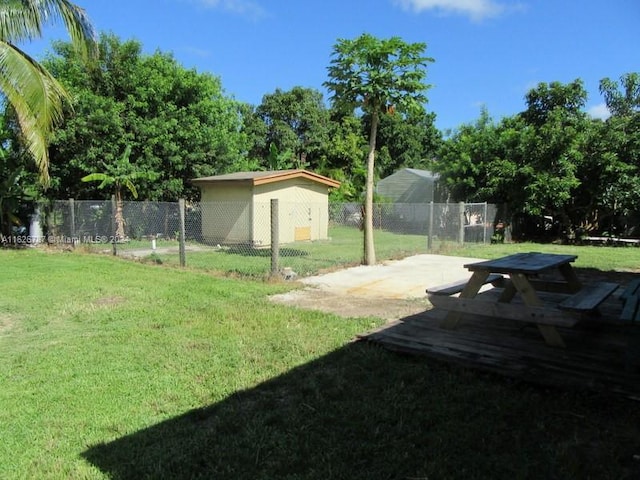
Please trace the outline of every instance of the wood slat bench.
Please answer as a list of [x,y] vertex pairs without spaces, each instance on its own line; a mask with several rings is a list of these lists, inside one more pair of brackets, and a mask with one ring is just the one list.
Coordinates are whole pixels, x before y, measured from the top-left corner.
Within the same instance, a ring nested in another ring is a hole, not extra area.
[[479,300],[478,298],[468,299],[450,296],[433,294],[428,298],[434,307],[460,313],[507,319],[528,323],[534,323],[540,326],[549,326],[572,327],[576,325],[580,320],[576,315],[569,315],[555,308],[549,308],[542,306],[531,306],[518,304]]
[[[430,287],[425,290],[427,294],[449,296],[462,292],[464,288],[467,284],[469,280],[462,280],[454,282],[434,287]],[[504,280],[504,276],[500,274],[490,274],[484,282],[485,285],[490,283],[494,286],[502,286]]]
[[628,283],[625,287],[624,292],[620,295],[620,299],[623,300],[636,294],[640,293],[640,278],[636,278]]
[[640,322],[640,309],[638,308],[640,305],[640,278],[631,281],[625,288],[624,292],[620,295],[620,299],[624,302],[623,309],[620,316],[620,320],[628,322],[633,322],[635,321]]
[[581,313],[596,313],[599,305],[611,295],[619,286],[617,283],[609,282],[596,282],[598,283],[586,284],[583,288],[560,303],[558,306],[561,310],[571,311]]
[[627,284],[624,291],[619,297],[624,303],[622,311],[620,316],[620,320],[634,326],[627,333],[627,346],[625,358],[625,370],[630,373],[640,372],[640,330],[637,329],[640,324],[640,278],[636,278]]
[[632,295],[623,300],[624,304],[623,309],[619,318],[623,321],[628,322],[640,321],[640,316],[638,310],[638,306],[640,302],[640,297],[637,295]]

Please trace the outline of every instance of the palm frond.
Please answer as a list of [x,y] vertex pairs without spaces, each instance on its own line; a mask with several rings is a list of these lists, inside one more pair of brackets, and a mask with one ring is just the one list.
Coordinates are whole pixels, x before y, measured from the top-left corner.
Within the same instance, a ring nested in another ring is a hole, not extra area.
[[133,197],[137,199],[138,197],[138,193],[136,188],[131,179],[127,178],[122,181],[122,182],[125,187],[130,191]]
[[81,178],[82,183],[83,182],[102,181],[103,181],[107,178],[112,178],[108,175],[103,173],[91,173]]
[[117,183],[115,178],[107,174],[103,173],[91,173],[81,178],[81,181],[84,182],[101,181],[97,188],[100,189],[112,184]]
[[84,9],[66,0],[5,0],[0,7],[0,40],[10,43],[17,43],[42,37],[43,25],[52,24],[62,20],[76,49],[86,58],[93,56],[97,53],[97,35]]
[[10,0],[4,2],[0,10],[0,40],[7,42],[18,43],[26,40],[30,40],[42,37],[42,30],[43,20],[37,8],[30,2],[23,2],[19,0]]
[[33,157],[40,174],[40,182],[46,188],[49,183],[48,165],[49,161],[47,148],[50,134],[54,127],[62,118],[63,102],[68,98],[68,94],[49,72],[23,51],[14,45],[19,42],[41,37],[43,25],[62,20],[76,49],[86,58],[97,56],[97,36],[86,14],[85,10],[67,0],[5,0],[0,3],[0,89],[15,110],[26,148]]
[[54,125],[61,121],[63,110],[63,101],[68,98],[68,94],[50,73],[24,52],[10,43],[0,41],[0,88],[15,110],[25,145],[33,157],[40,174],[41,183],[46,186],[49,182],[48,171],[48,153],[47,149],[49,137]]

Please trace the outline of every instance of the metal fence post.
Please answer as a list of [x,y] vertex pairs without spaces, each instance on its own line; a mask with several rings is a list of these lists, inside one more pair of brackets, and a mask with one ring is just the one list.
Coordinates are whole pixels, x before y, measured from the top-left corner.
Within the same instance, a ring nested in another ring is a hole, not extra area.
[[279,206],[278,199],[271,199],[270,204],[271,247],[271,276],[275,276],[279,275],[279,236]]
[[178,203],[179,209],[179,223],[180,221],[179,230],[179,251],[180,263],[181,267],[186,267],[186,251],[185,228],[185,200],[180,198]]
[[459,202],[459,242],[460,244],[464,244],[465,232],[465,203],[463,202]]
[[483,243],[485,244],[487,243],[488,223],[488,205],[486,201],[484,203],[483,222]]
[[434,211],[434,202],[430,200],[429,207],[429,213],[428,230],[428,234],[427,245],[428,251],[431,251],[433,247],[433,241]]
[[76,227],[75,229],[75,209],[74,200],[73,198],[69,198],[70,221],[70,240],[73,248],[74,247],[75,247]]
[[112,209],[111,216],[111,222],[112,244],[112,252],[115,257],[117,254],[117,234],[116,229],[117,229],[115,216],[117,208],[116,202],[115,195],[111,195],[111,205]]

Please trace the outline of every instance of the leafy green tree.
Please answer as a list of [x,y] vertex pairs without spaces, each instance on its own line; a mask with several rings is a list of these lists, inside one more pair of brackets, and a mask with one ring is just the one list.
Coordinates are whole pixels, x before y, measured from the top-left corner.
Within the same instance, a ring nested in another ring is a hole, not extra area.
[[537,127],[541,126],[549,120],[551,115],[559,111],[561,112],[563,117],[567,118],[579,116],[584,117],[584,113],[582,110],[586,102],[586,93],[583,83],[579,78],[568,84],[563,84],[557,81],[549,83],[541,82],[534,88],[529,90],[525,97],[527,109],[519,115],[525,120],[527,124]]
[[568,84],[553,82],[549,84],[541,83],[527,94],[527,109],[521,115],[527,126],[520,150],[528,155],[519,162],[527,169],[523,191],[524,195],[520,206],[525,213],[536,215],[546,214],[555,217],[564,230],[571,230],[570,204],[574,189],[578,187],[577,169],[583,159],[584,143],[589,121],[583,110],[587,97],[582,81],[576,80]]
[[123,204],[123,189],[127,189],[131,193],[134,198],[138,198],[138,191],[134,182],[140,180],[154,180],[157,176],[156,174],[139,170],[137,166],[129,161],[131,153],[131,147],[127,146],[122,156],[115,162],[111,164],[104,163],[104,172],[97,172],[84,176],[81,180],[84,182],[100,182],[98,188],[102,189],[106,187],[113,186],[116,205],[116,209],[114,214],[116,227],[115,236],[117,240],[122,240],[126,238],[124,227]]
[[364,34],[354,40],[340,39],[333,48],[332,59],[328,68],[329,80],[323,84],[333,93],[331,100],[334,108],[343,113],[351,113],[358,109],[371,116],[371,126],[369,136],[369,149],[367,159],[367,175],[365,199],[365,264],[372,265],[376,263],[373,229],[373,198],[375,171],[375,157],[377,133],[380,116],[389,113],[414,111],[421,108],[427,100],[424,92],[430,87],[423,82],[426,76],[426,65],[434,60],[422,55],[427,45],[423,43],[408,44],[398,37],[387,39],[378,39],[368,34]]
[[242,119],[241,133],[246,139],[247,146],[244,165],[239,164],[235,171],[249,171],[260,170],[266,167],[264,163],[265,155],[270,149],[267,133],[267,125],[263,120],[256,112],[256,107],[249,104],[239,104],[239,112]]
[[4,149],[0,149],[0,234],[8,236],[12,235],[14,227],[25,227],[26,214],[32,213],[28,209],[33,206],[38,196],[38,192],[33,183],[34,179],[30,172],[22,166],[11,161],[10,157],[11,153]]
[[317,168],[321,150],[328,140],[329,112],[324,104],[322,94],[316,90],[297,86],[288,91],[277,89],[274,93],[263,96],[262,103],[255,109],[255,114],[265,125],[265,138],[262,152],[256,152],[263,159],[267,158],[272,144],[276,147],[279,152],[291,152],[291,164],[296,168]]
[[[640,123],[635,124],[636,135],[629,135],[627,131],[631,125],[624,119],[612,117],[605,121],[593,120],[587,133],[583,153],[583,159],[578,168],[577,174],[580,184],[572,194],[573,220],[579,232],[600,234],[604,232],[621,234],[631,226],[625,221],[638,212],[638,202],[640,198],[640,171],[638,163],[640,156]],[[632,157],[626,156],[627,151]]]
[[636,91],[637,77],[630,73],[621,78],[620,85],[605,79],[601,82],[601,89],[612,116],[605,121],[588,118],[583,110],[586,100],[586,93],[579,79],[566,85],[558,82],[540,84],[526,95],[527,107],[521,114],[504,118],[496,125],[484,110],[476,124],[462,126],[446,139],[435,164],[456,200],[507,202],[516,217],[551,215],[561,226],[554,234],[609,233],[621,234],[632,233],[640,218],[638,207],[640,200],[640,115]]
[[627,117],[640,112],[640,72],[633,72],[622,75],[620,79],[620,85],[623,91],[620,91],[617,83],[609,78],[605,78],[600,81],[600,91],[603,95],[608,109],[613,116],[622,117]]
[[29,153],[25,151],[18,138],[19,133],[12,126],[15,122],[15,112],[8,108],[0,118],[0,233],[6,236],[12,235],[16,229],[26,228],[29,215],[33,213],[34,206],[39,197],[41,187],[38,182],[38,174]]
[[[423,108],[407,114],[381,115],[380,120],[376,145],[380,152],[376,160],[378,177],[383,178],[402,168],[417,168],[428,169],[433,161],[442,142],[441,132],[435,127],[435,113],[429,113]],[[365,126],[368,132],[370,125],[370,116],[365,116]]]
[[527,93],[527,108],[521,114],[503,119],[496,125],[484,109],[477,124],[464,126],[448,139],[441,150],[437,166],[456,200],[486,201],[497,203],[508,203],[512,213],[522,217],[550,215],[559,221],[565,231],[569,232],[575,222],[573,199],[580,182],[579,169],[584,159],[584,149],[590,122],[582,110],[586,100],[586,93],[580,80],[565,85],[555,81],[550,84],[542,83]]
[[52,166],[52,195],[61,198],[89,198],[96,195],[95,187],[80,183],[81,176],[101,169],[103,162],[109,165],[116,162],[127,145],[131,146],[132,156],[140,170],[159,173],[158,180],[139,186],[140,197],[151,200],[173,201],[181,197],[196,198],[200,192],[189,183],[192,178],[223,173],[234,170],[236,165],[243,161],[247,149],[246,134],[242,132],[241,105],[224,94],[220,81],[217,77],[181,67],[171,55],[157,52],[151,55],[143,55],[141,44],[133,40],[122,42],[114,35],[102,34],[100,38],[100,57],[94,68],[87,70],[81,68],[81,60],[68,44],[59,42],[54,45],[54,53],[44,62],[74,95],[74,114],[68,117],[54,137],[51,150]]
[[480,116],[474,124],[463,124],[446,139],[442,145],[438,154],[438,159],[434,166],[439,173],[453,199],[457,201],[487,201],[492,202],[507,201],[502,195],[507,195],[508,190],[502,189],[503,179],[513,179],[517,166],[500,165],[500,171],[497,176],[493,176],[488,173],[496,168],[495,164],[504,156],[500,142],[500,131],[484,107]]
[[15,44],[42,36],[42,26],[61,19],[69,33],[75,49],[85,59],[95,54],[95,33],[84,10],[71,2],[64,0],[8,0],[0,4],[0,88],[6,100],[15,111],[22,139],[28,151],[33,158],[38,169],[40,182],[46,187],[49,183],[49,159],[47,147],[53,130],[63,117],[63,103],[69,99],[67,92],[48,70],[19,48]]
[[620,85],[606,77],[600,81],[600,89],[611,116],[605,121],[593,120],[585,144],[584,158],[579,168],[580,187],[574,193],[574,204],[579,216],[576,222],[580,230],[590,233],[631,234],[638,235],[638,206],[640,202],[640,73],[629,73],[620,77]]
[[475,185],[468,184],[476,193],[475,199],[499,203],[507,202],[513,214],[527,218],[548,215],[554,217],[564,231],[570,231],[572,222],[571,205],[572,195],[580,183],[576,172],[583,159],[583,149],[588,123],[587,115],[582,110],[586,101],[586,92],[579,79],[568,84],[553,82],[549,84],[541,83],[526,94],[527,109],[518,116],[504,119],[496,126],[481,122],[476,135],[470,135],[467,146],[462,145],[462,153],[468,155],[468,160],[474,169]]
[[331,122],[329,134],[331,141],[326,143],[323,151],[321,161],[317,168],[319,173],[340,181],[342,185],[337,189],[332,189],[330,195],[331,201],[342,202],[352,202],[361,200],[361,195],[364,190],[366,182],[366,165],[362,162],[367,153],[367,139],[362,134],[363,127],[361,118],[352,115],[348,115]]
[[288,91],[278,89],[273,93],[264,96],[261,104],[255,108],[243,106],[243,131],[248,137],[250,166],[259,169],[308,168],[340,181],[341,187],[332,191],[330,195],[333,201],[350,201],[359,200],[360,192],[364,191],[366,171],[362,166],[362,160],[366,154],[367,139],[362,135],[363,123],[359,117],[338,115],[325,107],[322,94],[317,90],[300,87],[295,87]]

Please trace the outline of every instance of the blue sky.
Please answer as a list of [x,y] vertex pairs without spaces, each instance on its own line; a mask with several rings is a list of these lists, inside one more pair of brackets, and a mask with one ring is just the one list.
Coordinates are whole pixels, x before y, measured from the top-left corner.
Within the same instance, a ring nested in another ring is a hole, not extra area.
[[[300,86],[318,89],[329,98],[322,84],[326,80],[332,49],[338,38],[352,39],[365,32],[381,38],[398,36],[407,42],[426,42],[426,55],[436,59],[428,68],[427,82],[431,84],[427,109],[437,114],[436,125],[443,130],[475,121],[483,104],[495,120],[524,110],[524,94],[540,82],[583,80],[589,94],[587,108],[595,117],[606,114],[597,86],[603,77],[618,79],[622,74],[640,70],[640,0],[220,0],[74,0],[86,9],[97,30],[115,33],[123,40],[137,39],[148,53],[158,50],[171,53],[183,66],[219,76],[225,92],[238,100],[257,105],[265,94]],[[50,28],[44,41],[20,46],[38,58],[52,38],[65,39],[64,32],[57,28]]]

